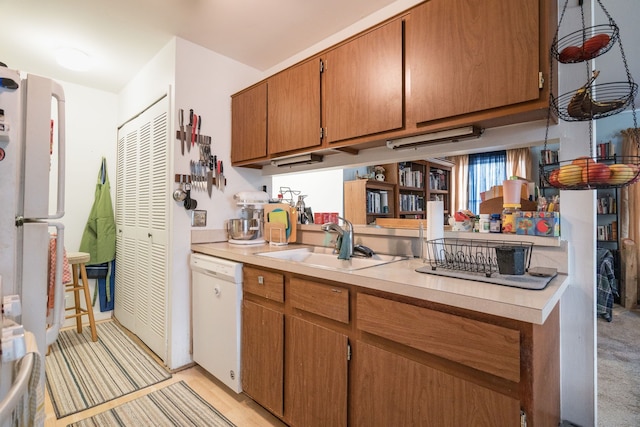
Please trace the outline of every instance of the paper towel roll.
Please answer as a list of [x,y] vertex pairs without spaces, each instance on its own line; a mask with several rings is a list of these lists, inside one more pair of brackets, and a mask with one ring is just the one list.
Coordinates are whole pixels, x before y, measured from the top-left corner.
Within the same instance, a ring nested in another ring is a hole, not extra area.
[[[427,241],[438,239],[442,239],[444,236],[444,205],[442,201],[427,201],[427,224],[426,237]],[[441,249],[432,243],[429,243],[426,251],[427,259],[438,259],[438,255]]]

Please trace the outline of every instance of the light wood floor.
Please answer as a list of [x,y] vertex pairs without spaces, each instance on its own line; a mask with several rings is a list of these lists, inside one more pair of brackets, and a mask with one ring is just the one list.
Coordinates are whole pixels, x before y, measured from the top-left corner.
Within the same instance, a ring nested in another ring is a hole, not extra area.
[[[45,396],[45,427],[61,427],[92,416],[177,382],[183,380],[196,392],[238,427],[260,427],[267,426],[284,427],[285,425],[244,394],[236,394],[198,365],[174,373],[170,379],[98,406],[57,420],[47,392]],[[141,343],[135,336],[131,336],[136,342]]]

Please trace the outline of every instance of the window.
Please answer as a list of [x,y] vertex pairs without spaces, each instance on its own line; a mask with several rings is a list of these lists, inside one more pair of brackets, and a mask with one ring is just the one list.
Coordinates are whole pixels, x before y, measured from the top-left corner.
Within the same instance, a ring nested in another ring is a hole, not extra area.
[[474,154],[469,154],[469,173],[468,178],[469,182],[468,191],[468,209],[472,212],[479,213],[479,205],[481,201],[480,193],[488,190],[495,185],[501,185],[506,178],[506,150],[493,152]]

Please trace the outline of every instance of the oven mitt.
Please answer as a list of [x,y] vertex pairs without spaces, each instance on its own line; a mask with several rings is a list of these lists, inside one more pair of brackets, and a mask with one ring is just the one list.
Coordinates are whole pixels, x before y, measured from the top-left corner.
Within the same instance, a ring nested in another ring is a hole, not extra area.
[[291,232],[291,228],[290,226],[287,212],[281,209],[275,209],[269,213],[268,217],[268,221],[272,223],[279,223],[283,224],[286,231],[286,237],[288,241]]

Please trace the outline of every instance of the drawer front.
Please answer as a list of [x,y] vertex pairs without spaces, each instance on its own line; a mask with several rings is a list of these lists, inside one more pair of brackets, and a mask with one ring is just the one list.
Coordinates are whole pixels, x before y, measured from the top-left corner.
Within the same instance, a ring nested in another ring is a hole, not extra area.
[[357,294],[357,327],[364,331],[434,355],[516,382],[520,381],[520,331],[457,316],[365,294]]
[[245,266],[243,269],[243,291],[250,293],[272,300],[280,302],[284,302],[284,277],[282,274]]
[[349,323],[349,289],[297,278],[292,278],[289,286],[288,299],[292,307],[296,308],[344,323]]

